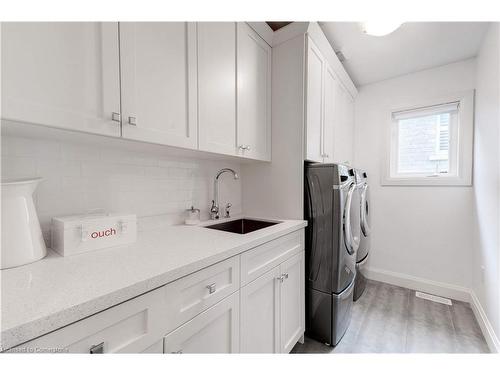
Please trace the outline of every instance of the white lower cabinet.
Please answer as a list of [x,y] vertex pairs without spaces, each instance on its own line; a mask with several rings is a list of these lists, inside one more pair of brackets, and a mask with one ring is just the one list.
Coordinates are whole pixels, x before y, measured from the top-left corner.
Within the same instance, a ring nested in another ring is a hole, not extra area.
[[289,353],[304,332],[305,323],[304,310],[305,297],[304,292],[304,252],[302,251],[245,286],[241,290],[241,351],[245,353]]
[[241,352],[246,353],[280,353],[280,267],[278,266],[270,271],[243,287],[240,292],[241,300]]
[[85,353],[90,354],[113,353],[136,353],[146,351],[162,337],[162,313],[164,301],[163,296],[163,287],[120,304],[48,334],[9,350],[14,353]]
[[164,353],[239,353],[239,292],[236,292],[181,326],[169,334],[164,339]]
[[304,273],[304,252],[301,252],[283,263],[280,268],[282,277],[284,278],[281,284],[280,309],[281,353],[289,353],[293,347],[304,333],[305,327],[305,297],[304,290],[305,286]]
[[280,237],[176,280],[168,284],[8,350],[8,352],[33,353],[43,352],[56,353],[224,353],[288,353],[304,333],[304,229]]

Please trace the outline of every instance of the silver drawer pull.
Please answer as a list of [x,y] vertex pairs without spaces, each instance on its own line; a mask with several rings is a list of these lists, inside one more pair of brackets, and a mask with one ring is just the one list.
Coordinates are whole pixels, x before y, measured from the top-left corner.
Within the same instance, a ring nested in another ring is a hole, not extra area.
[[212,294],[216,292],[216,283],[213,283],[211,284],[206,287],[209,291],[209,294]]
[[128,124],[134,126],[138,125],[137,124],[137,120],[136,117],[129,117],[128,120]]
[[92,345],[94,346],[90,347],[89,352],[91,354],[103,354],[104,352],[104,342],[102,342],[96,345]]
[[111,116],[112,121],[116,122],[120,122],[121,121],[121,117],[120,113],[114,112],[112,112],[112,118]]

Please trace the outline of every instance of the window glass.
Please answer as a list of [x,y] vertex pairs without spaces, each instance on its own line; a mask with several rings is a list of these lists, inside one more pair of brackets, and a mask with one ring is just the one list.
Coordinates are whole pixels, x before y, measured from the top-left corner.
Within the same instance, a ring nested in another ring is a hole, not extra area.
[[398,120],[397,127],[397,157],[396,174],[420,174],[433,175],[446,174],[450,172],[450,122],[452,117],[450,112],[427,115],[410,117]]

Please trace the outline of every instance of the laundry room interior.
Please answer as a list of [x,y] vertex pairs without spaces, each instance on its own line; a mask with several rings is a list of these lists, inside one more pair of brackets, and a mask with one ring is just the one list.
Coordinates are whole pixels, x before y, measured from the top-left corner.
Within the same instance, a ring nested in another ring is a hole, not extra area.
[[433,353],[499,353],[500,343],[500,22],[381,22],[300,21],[216,22],[1,22],[1,174],[2,178],[1,311],[1,353],[147,353],[151,354],[262,353],[310,354]]

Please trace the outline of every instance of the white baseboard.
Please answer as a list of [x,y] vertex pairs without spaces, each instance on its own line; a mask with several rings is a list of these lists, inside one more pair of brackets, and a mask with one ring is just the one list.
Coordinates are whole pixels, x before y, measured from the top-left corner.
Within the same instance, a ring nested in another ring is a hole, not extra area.
[[481,304],[474,291],[471,291],[470,294],[471,299],[470,304],[476,318],[486,340],[489,348],[492,353],[500,353],[500,343],[499,339],[495,333],[493,328]]
[[369,279],[403,287],[428,293],[465,302],[470,302],[470,289],[451,284],[444,283],[395,272],[367,267],[368,268],[363,269],[363,274]]
[[369,279],[424,292],[469,303],[472,309],[491,352],[496,353],[500,353],[500,342],[480,302],[473,290],[463,287],[451,284],[444,283],[395,272],[367,267],[363,270],[363,274]]

